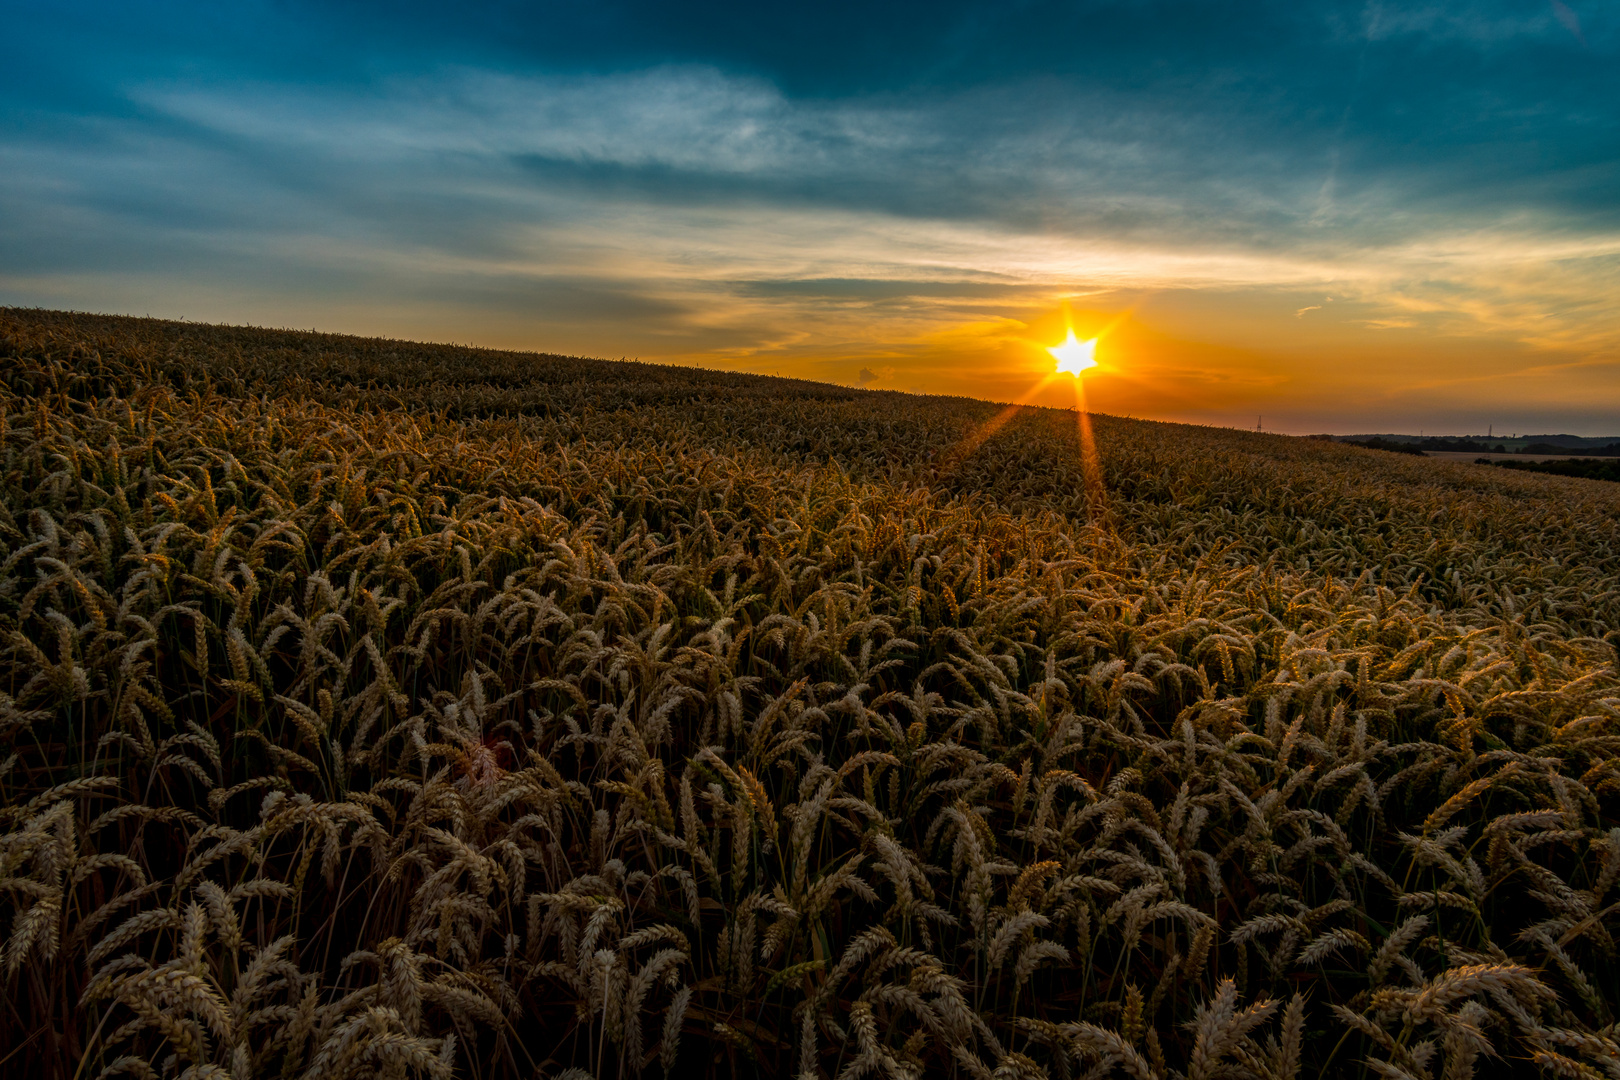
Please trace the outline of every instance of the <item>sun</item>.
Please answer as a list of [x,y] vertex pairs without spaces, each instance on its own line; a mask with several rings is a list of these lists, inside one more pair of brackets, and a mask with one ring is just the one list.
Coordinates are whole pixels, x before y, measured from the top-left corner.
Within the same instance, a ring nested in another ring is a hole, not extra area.
[[1097,343],[1096,337],[1082,342],[1077,339],[1071,326],[1066,339],[1062,344],[1046,349],[1057,360],[1056,373],[1067,372],[1078,378],[1084,370],[1099,366],[1094,356]]

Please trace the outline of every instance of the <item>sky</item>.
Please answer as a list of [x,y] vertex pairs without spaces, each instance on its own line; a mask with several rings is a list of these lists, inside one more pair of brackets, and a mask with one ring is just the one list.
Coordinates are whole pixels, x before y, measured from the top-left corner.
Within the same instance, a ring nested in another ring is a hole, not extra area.
[[[881,388],[1073,406],[1122,415],[1283,431],[1620,434],[1620,4],[1607,0],[1428,4],[1179,0],[797,3],[508,2],[447,4],[268,0],[0,3],[0,303],[322,330],[714,367]],[[1045,351],[1071,329],[1099,344],[1078,388]]]

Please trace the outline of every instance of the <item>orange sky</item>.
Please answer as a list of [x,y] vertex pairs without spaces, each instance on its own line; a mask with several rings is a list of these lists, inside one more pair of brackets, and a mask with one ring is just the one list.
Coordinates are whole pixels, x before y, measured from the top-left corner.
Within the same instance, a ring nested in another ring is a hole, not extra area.
[[918,316],[877,305],[864,327],[852,311],[837,340],[819,340],[825,311],[806,316],[806,340],[775,343],[757,350],[675,353],[656,358],[869,386],[1068,407],[1075,402],[1068,375],[1030,393],[1056,366],[1046,347],[1062,341],[1068,323],[1082,340],[1102,334],[1096,353],[1098,367],[1085,375],[1089,406],[1100,413],[1249,427],[1265,416],[1268,431],[1428,430],[1467,433],[1551,424],[1561,429],[1583,425],[1561,417],[1587,409],[1590,433],[1620,433],[1620,358],[1606,342],[1563,341],[1495,326],[1461,325],[1438,314],[1284,289],[1169,289],[1117,291],[1023,305],[988,305],[980,312],[935,312],[936,323],[903,336],[894,332]]

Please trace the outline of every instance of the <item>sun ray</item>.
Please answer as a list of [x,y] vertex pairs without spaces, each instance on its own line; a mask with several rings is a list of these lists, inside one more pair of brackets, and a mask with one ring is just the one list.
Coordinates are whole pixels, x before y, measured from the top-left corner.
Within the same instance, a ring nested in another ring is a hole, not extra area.
[[1076,401],[1077,428],[1082,470],[1086,487],[1087,506],[1094,522],[1100,520],[1106,511],[1107,504],[1106,491],[1085,395],[1083,380],[1076,377],[1073,381]]
[[[1106,489],[1085,393],[1083,373],[1099,367],[1095,354],[1098,343],[1129,317],[1137,305],[1133,305],[1114,316],[1105,326],[1092,337],[1083,341],[1077,338],[1072,323],[1067,324],[1065,341],[1056,346],[1046,347],[1057,363],[1052,378],[1061,373],[1070,373],[1075,394],[1077,433],[1088,510],[1093,520],[1099,520],[1106,512]],[[1068,323],[1067,308],[1064,316]]]
[[1075,393],[1078,440],[1088,508],[1094,521],[1100,519],[1106,510],[1106,490],[1086,399],[1082,373],[1100,367],[1094,355],[1098,341],[1125,320],[1133,309],[1118,313],[1095,337],[1081,341],[1069,325],[1064,342],[1046,348],[1056,362],[1053,371],[1040,379],[1017,401],[1008,405],[988,421],[978,426],[944,456],[942,471],[952,471],[1007,424],[1034,399],[1063,374],[1070,374]]
[[948,469],[969,456],[1005,425],[1034,398],[1058,377],[1059,372],[1053,372],[1040,380],[1016,402],[1010,404],[994,417],[972,431],[946,455]]

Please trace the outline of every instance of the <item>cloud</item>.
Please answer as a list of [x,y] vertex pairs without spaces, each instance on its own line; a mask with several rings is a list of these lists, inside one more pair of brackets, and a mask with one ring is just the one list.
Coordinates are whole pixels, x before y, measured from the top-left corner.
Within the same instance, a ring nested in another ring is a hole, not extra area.
[[1586,44],[1579,17],[1568,5],[1560,0],[1550,0],[1556,18],[1582,45]]
[[[130,92],[146,113],[141,119],[79,121],[75,138],[12,139],[8,220],[0,236],[14,269],[58,270],[125,259],[272,257],[388,274],[391,261],[468,280],[617,279],[618,289],[837,306],[899,304],[920,311],[1102,288],[1164,288],[1345,282],[1362,300],[1441,304],[1489,279],[1538,274],[1565,315],[1592,304],[1583,284],[1620,250],[1613,232],[1568,237],[1557,214],[1526,209],[1485,222],[1403,205],[1398,191],[1344,200],[1332,228],[1310,225],[1316,193],[1281,163],[1250,154],[1245,185],[1193,162],[1184,126],[1113,121],[1063,133],[1038,120],[1023,131],[983,136],[986,119],[1010,108],[1006,89],[920,107],[914,104],[795,102],[759,80],[706,69],[664,68],[606,76],[521,76],[455,69],[359,95],[292,87],[147,85]],[[1452,304],[1462,322],[1488,313]],[[926,176],[947,176],[930,192]]]

